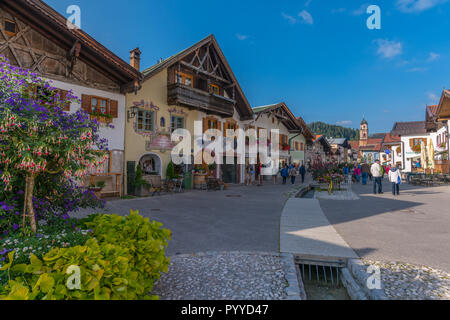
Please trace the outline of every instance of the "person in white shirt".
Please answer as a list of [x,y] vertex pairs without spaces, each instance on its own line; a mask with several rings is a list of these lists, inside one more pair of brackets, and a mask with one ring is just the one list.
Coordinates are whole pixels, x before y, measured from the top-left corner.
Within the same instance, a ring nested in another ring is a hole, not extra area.
[[392,184],[392,192],[394,196],[397,195],[399,195],[399,187],[402,182],[401,175],[400,171],[398,167],[393,167],[389,172],[389,180]]
[[377,194],[377,184],[378,186],[378,192],[379,194],[383,194],[382,189],[382,170],[379,159],[377,159],[375,163],[371,166],[371,173],[373,177],[373,193],[376,194]]

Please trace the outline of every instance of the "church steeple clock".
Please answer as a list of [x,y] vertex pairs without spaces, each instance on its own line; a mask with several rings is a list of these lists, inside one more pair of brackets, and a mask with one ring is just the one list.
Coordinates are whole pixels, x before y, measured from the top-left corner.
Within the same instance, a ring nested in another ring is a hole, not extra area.
[[364,117],[360,125],[360,146],[366,146],[367,144],[368,139],[369,135],[368,122],[367,122]]

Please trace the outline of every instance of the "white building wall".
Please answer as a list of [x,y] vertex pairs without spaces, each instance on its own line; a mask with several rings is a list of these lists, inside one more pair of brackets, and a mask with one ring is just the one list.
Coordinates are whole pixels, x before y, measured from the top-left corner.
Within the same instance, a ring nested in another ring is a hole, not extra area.
[[[100,137],[108,140],[108,146],[109,150],[117,150],[124,151],[124,146],[125,114],[126,99],[124,94],[114,93],[110,92],[77,85],[60,81],[50,79],[51,85],[59,89],[66,90],[72,90],[73,94],[81,100],[82,94],[102,97],[118,101],[118,118],[114,118],[111,124],[115,127],[113,129],[102,125],[100,129]],[[80,109],[81,109],[81,104],[73,102],[70,107],[70,112],[73,113]]]
[[[435,149],[435,153],[438,152],[448,150],[448,145],[447,147],[448,141],[447,137],[446,139],[447,131],[447,126],[445,125],[436,132],[434,132],[430,133],[430,137],[433,143],[434,149]],[[438,144],[438,139],[442,144],[442,142],[447,141],[447,143],[446,145],[442,147],[439,145]],[[439,140],[438,138],[439,136]]]
[[403,170],[403,172],[411,172],[412,170],[412,164],[411,160],[414,158],[420,157],[421,153],[417,153],[412,150],[410,144],[410,139],[415,139],[419,138],[425,139],[429,139],[430,135],[428,134],[424,134],[422,135],[411,135],[401,136],[402,145],[403,145],[405,150],[403,152],[405,157],[404,162],[405,166]]

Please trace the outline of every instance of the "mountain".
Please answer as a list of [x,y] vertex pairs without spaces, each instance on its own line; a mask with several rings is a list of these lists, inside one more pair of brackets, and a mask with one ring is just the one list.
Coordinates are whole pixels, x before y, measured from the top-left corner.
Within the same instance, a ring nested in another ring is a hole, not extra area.
[[308,125],[311,130],[317,135],[323,135],[330,138],[346,138],[350,140],[359,140],[359,134],[360,134],[358,129],[347,128],[340,126],[327,124],[323,122],[313,122]]

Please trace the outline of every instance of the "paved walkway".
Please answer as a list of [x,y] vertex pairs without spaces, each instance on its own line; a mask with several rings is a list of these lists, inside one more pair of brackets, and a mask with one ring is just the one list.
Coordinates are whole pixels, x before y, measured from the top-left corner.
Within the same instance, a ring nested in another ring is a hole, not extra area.
[[450,186],[428,188],[411,186],[403,183],[400,196],[394,197],[391,192],[391,185],[385,181],[384,186],[384,194],[378,195],[373,195],[371,185],[363,186],[359,184],[354,184],[353,189],[360,199],[355,201],[334,201],[320,200],[320,205],[329,221],[346,242],[353,248],[360,257],[369,259],[389,262],[396,261],[434,267],[450,273],[450,257],[449,253],[450,233]]
[[290,198],[287,202],[283,210],[280,227],[280,248],[281,252],[287,252],[300,255],[307,255],[342,258],[358,258],[355,253],[342,238],[331,225],[320,207],[318,199]]
[[[231,186],[229,190],[213,192],[199,191],[191,191],[180,194],[172,194],[145,198],[110,201],[106,205],[107,212],[128,215],[130,209],[137,210],[144,216],[163,223],[165,228],[172,230],[172,238],[167,251],[168,255],[215,251],[246,251],[279,252],[279,229],[281,212],[290,192],[293,188],[292,184],[283,185],[279,184],[274,185],[270,182],[266,182],[262,187],[252,186]],[[80,211],[79,216],[84,216],[92,211]],[[299,182],[294,186],[299,187]]]

